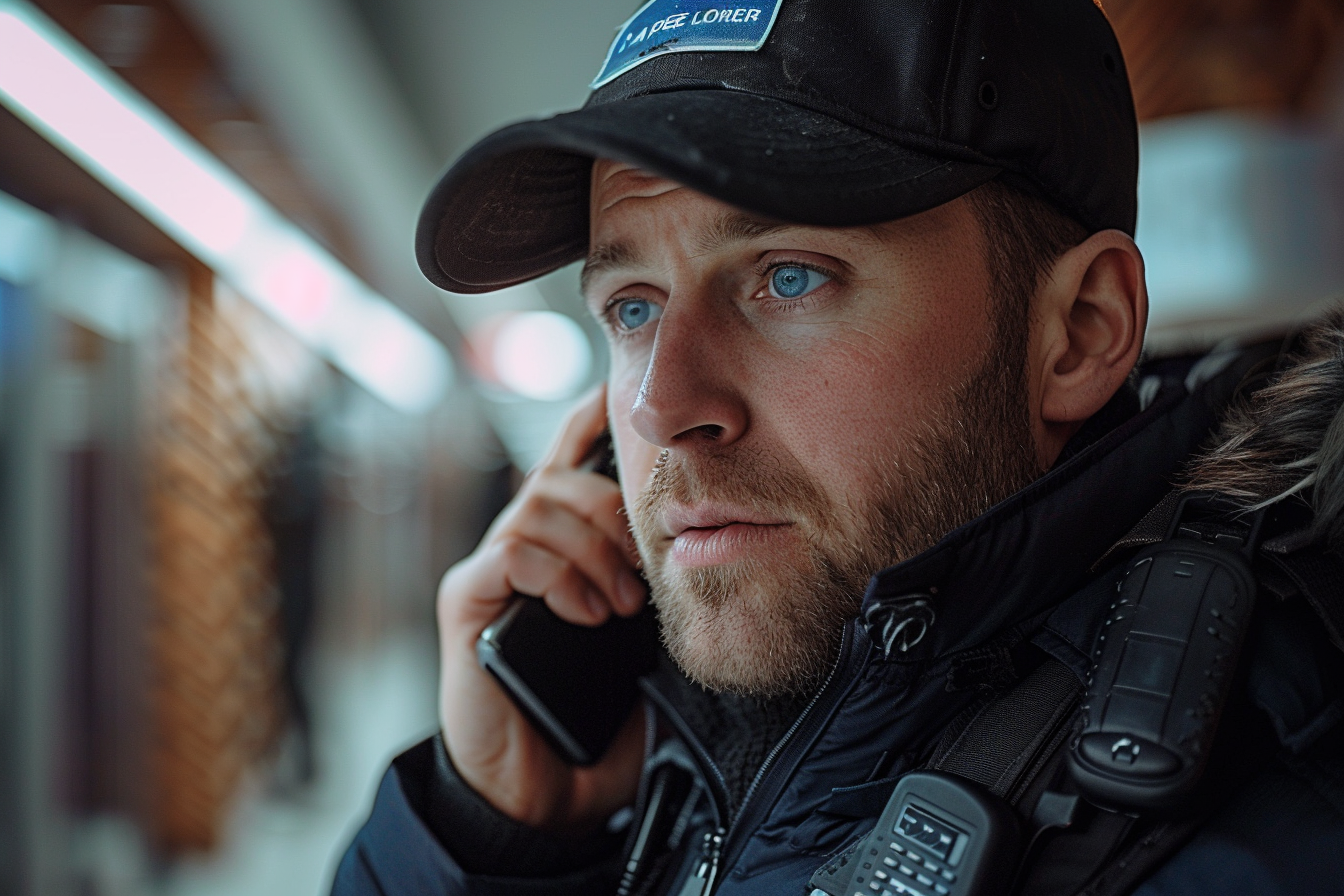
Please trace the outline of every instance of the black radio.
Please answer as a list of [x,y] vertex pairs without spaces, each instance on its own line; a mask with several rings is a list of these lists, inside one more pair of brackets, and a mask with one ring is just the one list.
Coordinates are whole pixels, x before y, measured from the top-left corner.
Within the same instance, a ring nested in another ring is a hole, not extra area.
[[1263,513],[1229,514],[1225,503],[1199,496],[1183,499],[1167,540],[1143,549],[1128,566],[1097,645],[1094,667],[1088,683],[1083,726],[1070,751],[1069,768],[1082,793],[1100,804],[1136,809],[1170,809],[1190,795],[1201,777],[1226,702],[1254,604],[1257,585],[1246,558],[1257,543]]
[[941,772],[917,771],[902,776],[874,831],[854,848],[817,872],[809,883],[812,896],[960,896],[1005,890],[1011,885],[1019,857],[1022,826],[1008,803],[971,781]]

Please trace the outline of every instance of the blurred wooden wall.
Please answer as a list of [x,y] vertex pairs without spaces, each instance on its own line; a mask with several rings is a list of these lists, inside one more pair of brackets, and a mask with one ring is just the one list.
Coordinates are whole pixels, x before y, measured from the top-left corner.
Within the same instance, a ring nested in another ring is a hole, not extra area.
[[265,480],[272,449],[269,431],[244,387],[249,352],[231,319],[216,302],[213,275],[201,265],[190,268],[186,318],[179,345],[174,346],[163,384],[164,415],[155,435],[151,513],[153,548],[151,644],[153,725],[151,830],[158,847],[167,852],[212,848],[219,842],[228,813],[247,775],[273,744],[280,729],[283,702],[279,689],[281,639],[270,540],[262,520]]
[[1319,112],[1337,89],[1341,26],[1344,22],[1344,0],[1102,0],[1121,44],[1132,84],[1140,121],[1216,109],[1238,109],[1275,114],[1308,114]]

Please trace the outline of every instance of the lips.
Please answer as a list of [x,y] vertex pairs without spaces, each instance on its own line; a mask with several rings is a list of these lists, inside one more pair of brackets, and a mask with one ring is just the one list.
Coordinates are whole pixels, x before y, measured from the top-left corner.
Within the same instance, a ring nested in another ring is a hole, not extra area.
[[705,503],[692,507],[674,506],[664,514],[664,530],[668,538],[676,538],[688,530],[697,529],[710,530],[723,528],[735,525],[774,526],[790,525],[790,521],[747,509],[730,505]]
[[669,563],[686,568],[707,567],[753,558],[759,559],[762,552],[787,549],[786,541],[793,537],[793,523],[789,521],[741,508],[719,505],[701,505],[692,508],[680,507],[670,510],[665,516],[665,531],[672,542],[668,557]]

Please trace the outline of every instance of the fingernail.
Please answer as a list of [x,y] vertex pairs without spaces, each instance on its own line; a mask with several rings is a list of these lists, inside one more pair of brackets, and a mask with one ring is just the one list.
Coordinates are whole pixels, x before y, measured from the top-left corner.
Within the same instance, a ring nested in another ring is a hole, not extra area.
[[645,589],[643,584],[637,576],[631,570],[621,570],[618,582],[618,588],[622,609],[628,613],[632,613],[640,607],[645,595]]

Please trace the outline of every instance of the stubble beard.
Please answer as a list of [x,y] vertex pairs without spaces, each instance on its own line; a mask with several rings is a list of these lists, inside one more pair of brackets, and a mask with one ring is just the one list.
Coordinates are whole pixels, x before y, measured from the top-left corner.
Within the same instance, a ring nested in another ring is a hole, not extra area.
[[[671,657],[692,680],[711,690],[766,698],[815,691],[833,663],[843,625],[857,613],[868,580],[877,571],[923,552],[952,530],[1017,491],[1040,475],[1027,414],[1024,344],[996,340],[999,349],[988,356],[980,370],[898,446],[873,459],[875,486],[871,494],[829,496],[792,455],[737,449],[661,456],[648,486],[630,509],[631,528],[644,563],[652,600],[658,610],[662,637]],[[660,515],[671,504],[691,505],[708,500],[726,502],[792,520],[804,548],[792,554],[689,569],[670,567],[657,535]]]

